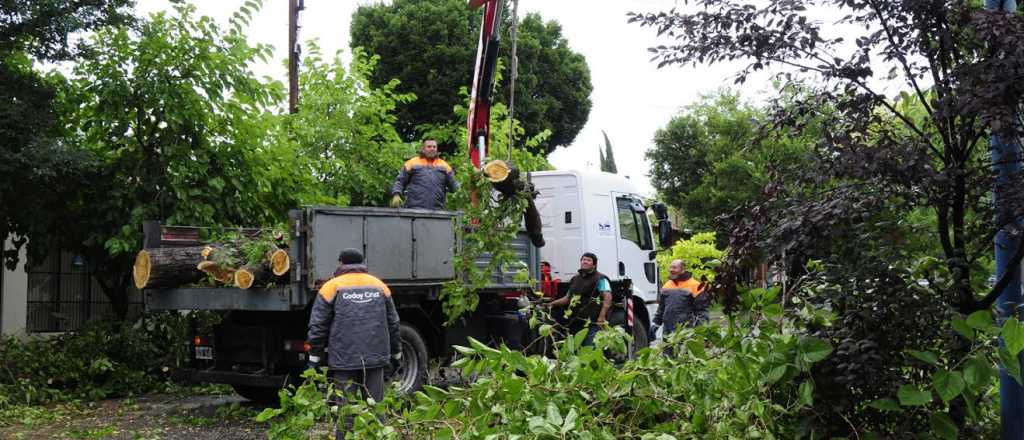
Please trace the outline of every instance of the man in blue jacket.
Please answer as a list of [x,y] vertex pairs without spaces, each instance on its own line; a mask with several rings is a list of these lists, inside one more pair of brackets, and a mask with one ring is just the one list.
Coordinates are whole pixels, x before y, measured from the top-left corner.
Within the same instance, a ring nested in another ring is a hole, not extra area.
[[430,209],[445,209],[446,193],[457,191],[458,185],[454,178],[452,167],[445,161],[438,156],[437,142],[432,139],[428,139],[423,142],[419,155],[406,161],[397,176],[391,192],[392,196],[391,207],[396,208],[403,205],[402,194],[405,194],[404,208]]
[[[358,250],[349,248],[340,253],[340,275],[330,280],[321,287],[313,305],[309,325],[308,340],[311,347],[309,361],[309,368],[319,368],[325,346],[329,355],[327,361],[328,371],[338,393],[351,394],[358,392],[365,398],[371,397],[378,402],[382,400],[384,392],[384,370],[386,366],[397,367],[401,359],[401,343],[399,331],[399,318],[388,286],[379,279],[367,273],[362,254]],[[344,439],[344,434],[340,422],[336,428],[336,439]],[[345,403],[342,395],[333,395],[332,400],[339,405]],[[352,422],[351,416],[345,418],[344,431],[350,430]]]

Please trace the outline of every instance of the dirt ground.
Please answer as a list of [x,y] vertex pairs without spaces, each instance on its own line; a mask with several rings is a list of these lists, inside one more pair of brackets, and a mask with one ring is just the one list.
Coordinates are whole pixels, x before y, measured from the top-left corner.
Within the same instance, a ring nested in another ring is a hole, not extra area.
[[265,408],[235,395],[200,396],[158,394],[132,398],[111,399],[75,406],[51,406],[31,411],[8,426],[0,425],[0,439],[119,439],[142,440],[171,439],[206,440],[233,440],[266,438],[267,425],[254,422],[253,417]]

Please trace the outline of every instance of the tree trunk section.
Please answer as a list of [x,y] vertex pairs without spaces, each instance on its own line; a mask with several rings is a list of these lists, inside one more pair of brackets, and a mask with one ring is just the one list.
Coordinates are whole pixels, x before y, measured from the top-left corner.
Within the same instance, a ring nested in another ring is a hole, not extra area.
[[215,280],[223,284],[232,284],[234,281],[234,275],[236,271],[234,268],[220,266],[216,262],[207,260],[199,263],[194,268],[210,276]]
[[287,251],[280,249],[273,249],[267,253],[267,260],[274,275],[279,277],[285,275],[290,269],[290,258]]
[[133,276],[136,287],[140,289],[174,287],[202,280],[203,273],[196,269],[196,262],[202,260],[203,247],[184,247],[182,248],[161,248],[145,249],[137,253],[133,267]]

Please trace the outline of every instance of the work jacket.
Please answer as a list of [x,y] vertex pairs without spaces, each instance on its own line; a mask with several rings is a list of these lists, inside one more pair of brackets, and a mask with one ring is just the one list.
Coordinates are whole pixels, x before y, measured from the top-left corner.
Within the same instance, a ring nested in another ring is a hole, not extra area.
[[441,158],[430,160],[421,155],[406,161],[397,176],[391,191],[392,195],[405,193],[405,208],[431,209],[445,209],[446,192],[453,192],[458,188],[451,166]]

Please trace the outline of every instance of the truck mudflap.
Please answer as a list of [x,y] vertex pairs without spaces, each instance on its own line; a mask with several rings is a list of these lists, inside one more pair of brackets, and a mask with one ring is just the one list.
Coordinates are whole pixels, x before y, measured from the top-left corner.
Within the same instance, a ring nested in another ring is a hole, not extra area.
[[291,375],[276,375],[254,374],[222,371],[191,369],[193,368],[181,368],[172,371],[172,379],[179,382],[194,384],[197,383],[214,383],[232,385],[238,385],[252,387],[281,388],[287,385],[296,383],[296,378]]

